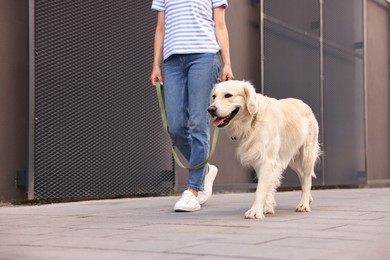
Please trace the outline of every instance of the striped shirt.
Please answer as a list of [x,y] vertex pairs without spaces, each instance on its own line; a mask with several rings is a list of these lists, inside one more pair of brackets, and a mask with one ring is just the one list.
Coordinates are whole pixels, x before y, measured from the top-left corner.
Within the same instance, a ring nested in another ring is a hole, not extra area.
[[165,31],[163,52],[164,60],[174,54],[210,53],[217,53],[220,49],[216,39],[213,17],[213,8],[224,6],[226,9],[228,5],[227,0],[153,0],[151,9],[166,13],[165,14]]

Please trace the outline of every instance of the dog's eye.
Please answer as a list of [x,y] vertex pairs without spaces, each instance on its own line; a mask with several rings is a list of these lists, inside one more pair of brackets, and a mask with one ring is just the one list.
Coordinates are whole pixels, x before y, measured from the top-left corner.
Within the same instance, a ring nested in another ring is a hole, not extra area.
[[227,94],[226,93],[224,97],[226,98],[229,98],[233,96],[232,94],[228,93]]
[[212,95],[212,96],[213,101],[216,97],[216,95]]

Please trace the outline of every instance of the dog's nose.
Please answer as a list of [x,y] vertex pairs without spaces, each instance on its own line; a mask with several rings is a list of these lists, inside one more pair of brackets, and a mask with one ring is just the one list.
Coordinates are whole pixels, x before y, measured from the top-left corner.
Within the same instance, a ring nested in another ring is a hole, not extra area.
[[209,106],[208,111],[211,116],[215,116],[217,109],[218,108],[214,105],[210,105],[212,106]]

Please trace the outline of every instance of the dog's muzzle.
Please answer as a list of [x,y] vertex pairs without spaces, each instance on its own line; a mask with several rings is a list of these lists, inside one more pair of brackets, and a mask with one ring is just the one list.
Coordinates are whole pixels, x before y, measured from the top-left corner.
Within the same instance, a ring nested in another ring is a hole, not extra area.
[[213,125],[220,128],[225,126],[229,124],[230,122],[238,112],[239,110],[239,108],[234,109],[228,116],[222,117],[218,117],[217,111],[217,107],[215,105],[211,105],[208,109],[209,114],[214,118]]

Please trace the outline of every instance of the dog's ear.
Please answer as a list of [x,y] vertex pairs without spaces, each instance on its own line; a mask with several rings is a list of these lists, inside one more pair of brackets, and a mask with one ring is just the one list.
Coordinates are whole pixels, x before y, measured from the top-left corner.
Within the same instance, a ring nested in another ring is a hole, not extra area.
[[246,106],[248,111],[251,115],[255,114],[258,110],[257,96],[256,92],[254,88],[249,82],[245,82],[244,85],[244,89],[246,102]]

